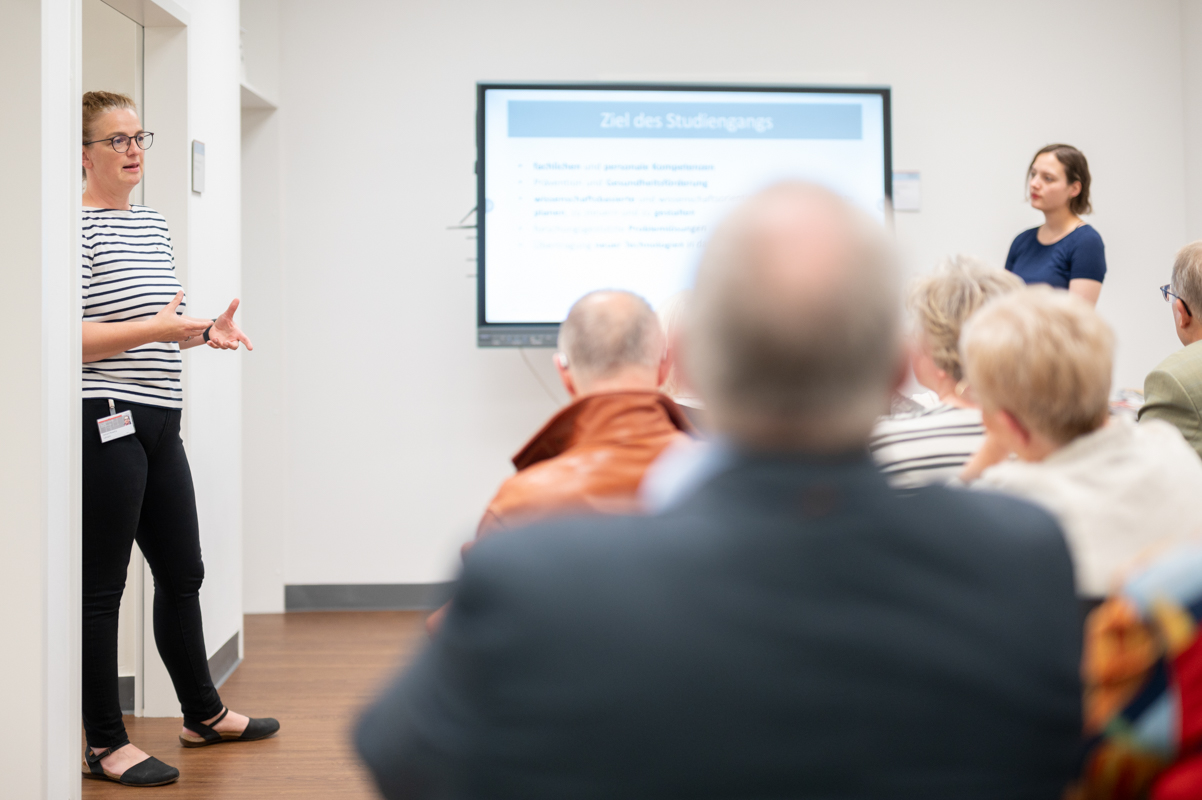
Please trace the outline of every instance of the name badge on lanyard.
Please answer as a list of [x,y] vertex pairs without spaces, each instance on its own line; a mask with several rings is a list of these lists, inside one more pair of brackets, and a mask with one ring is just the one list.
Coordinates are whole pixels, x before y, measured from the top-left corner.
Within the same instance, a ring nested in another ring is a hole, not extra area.
[[106,442],[136,433],[131,411],[116,412],[113,399],[108,399],[110,415],[97,420],[100,436],[102,443]]

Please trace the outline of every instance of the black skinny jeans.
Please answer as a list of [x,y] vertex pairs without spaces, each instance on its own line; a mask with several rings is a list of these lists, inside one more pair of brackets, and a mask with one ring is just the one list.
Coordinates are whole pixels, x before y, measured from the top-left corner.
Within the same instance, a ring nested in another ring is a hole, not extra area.
[[116,411],[131,410],[137,433],[101,444],[96,419],[110,415],[108,400],[83,400],[82,483],[83,596],[82,687],[83,718],[88,744],[97,749],[128,742],[120,708],[117,670],[118,614],[133,543],[136,539],[154,575],[153,630],[158,650],[170,675],[185,718],[204,721],[220,713],[223,706],[209,674],[198,593],[204,576],[193,482],[180,434],[181,411],[117,401]]

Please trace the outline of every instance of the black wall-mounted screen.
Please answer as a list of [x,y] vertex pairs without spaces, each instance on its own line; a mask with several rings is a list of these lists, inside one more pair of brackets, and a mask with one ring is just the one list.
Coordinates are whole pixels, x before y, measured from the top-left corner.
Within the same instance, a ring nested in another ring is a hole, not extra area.
[[891,195],[890,94],[888,88],[848,88],[589,84],[478,84],[477,140],[478,346],[554,346],[559,324],[577,298],[594,289],[619,288],[637,292],[658,308],[687,288],[711,228],[745,197],[774,182],[795,177],[826,185],[885,222]]

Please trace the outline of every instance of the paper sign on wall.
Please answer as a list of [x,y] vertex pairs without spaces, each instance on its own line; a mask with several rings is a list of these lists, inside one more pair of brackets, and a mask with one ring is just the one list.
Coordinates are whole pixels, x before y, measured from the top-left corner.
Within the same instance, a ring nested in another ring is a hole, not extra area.
[[921,177],[919,171],[893,171],[892,176],[892,198],[894,211],[917,212],[921,210]]

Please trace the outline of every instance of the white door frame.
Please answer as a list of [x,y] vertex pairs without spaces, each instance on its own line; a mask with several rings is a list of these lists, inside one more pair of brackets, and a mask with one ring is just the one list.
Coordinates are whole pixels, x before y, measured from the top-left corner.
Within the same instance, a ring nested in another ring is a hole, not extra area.
[[42,787],[46,798],[78,798],[80,794],[80,653],[82,592],[81,581],[81,430],[80,426],[81,362],[80,214],[82,185],[79,142],[82,113],[80,98],[82,49],[81,34],[82,9],[79,0],[41,0],[41,289],[42,477],[44,650],[44,759]]

